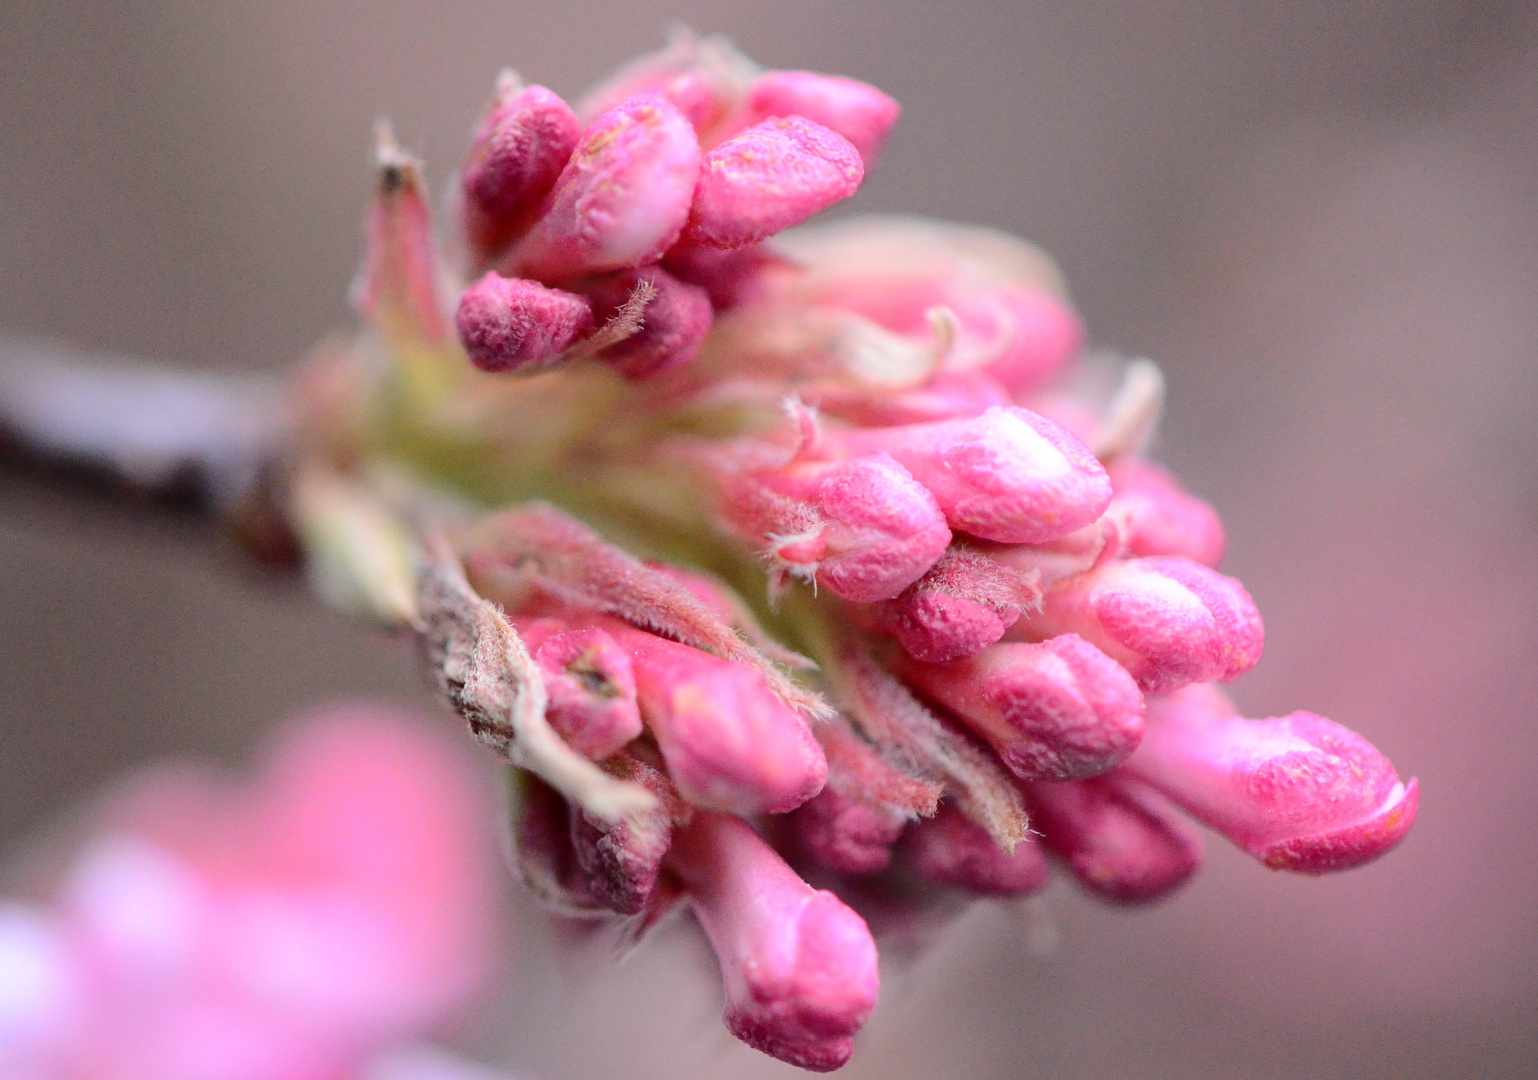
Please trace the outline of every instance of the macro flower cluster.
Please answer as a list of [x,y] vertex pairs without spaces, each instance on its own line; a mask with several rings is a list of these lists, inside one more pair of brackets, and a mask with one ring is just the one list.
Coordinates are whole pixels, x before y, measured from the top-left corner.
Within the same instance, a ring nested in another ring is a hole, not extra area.
[[[1262,619],[1241,583],[1218,572],[1225,541],[1218,515],[1145,455],[1164,399],[1158,367],[1084,352],[1082,328],[1051,262],[1033,247],[991,230],[903,217],[858,217],[796,228],[857,190],[900,111],[879,89],[843,77],[759,68],[722,41],[681,35],[570,105],[549,90],[503,75],[450,189],[440,242],[419,165],[381,131],[364,266],[354,291],[363,331],[322,345],[293,384],[288,450],[274,468],[268,510],[293,531],[315,585],[335,602],[418,635],[437,685],[480,740],[511,764],[516,860],[527,884],[565,915],[622,920],[637,937],[675,909],[691,908],[720,958],[728,1029],[755,1048],[809,1070],[841,1067],[878,999],[877,944],[847,897],[948,891],[983,897],[1021,896],[1043,888],[1051,859],[1094,895],[1120,903],[1154,901],[1187,881],[1202,859],[1194,817],[1272,868],[1316,874],[1360,865],[1394,847],[1414,820],[1418,789],[1361,737],[1318,715],[1242,719],[1219,687],[1260,660]],[[246,535],[271,548],[276,529],[252,511]]]

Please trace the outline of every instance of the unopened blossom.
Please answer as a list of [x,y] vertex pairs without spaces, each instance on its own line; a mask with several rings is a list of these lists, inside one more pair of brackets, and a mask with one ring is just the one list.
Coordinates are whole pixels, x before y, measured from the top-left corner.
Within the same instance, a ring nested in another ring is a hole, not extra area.
[[465,759],[421,722],[376,706],[357,705],[317,714],[276,739],[255,776],[237,780],[198,766],[161,766],[131,778],[90,813],[84,843],[44,902],[0,904],[0,1074],[20,1080],[348,1080],[462,1008],[489,973],[501,933],[494,916],[495,852],[485,815],[489,801]]
[[1399,841],[1412,824],[1418,803],[1418,782],[1402,782],[1391,763],[1358,735],[1323,717],[1300,711],[1275,719],[1249,720],[1239,717],[1222,692],[1211,686],[1194,686],[1170,695],[1150,698],[1151,733],[1127,767],[1196,817],[1271,867],[1317,873],[1360,865]]
[[837,75],[761,69],[722,40],[681,34],[572,103],[504,75],[450,189],[446,221],[433,225],[423,167],[383,137],[356,302],[364,325],[352,343],[320,351],[294,382],[284,450],[262,470],[240,520],[291,529],[313,581],[334,603],[417,636],[433,681],[480,741],[513,769],[514,860],[527,885],[564,916],[622,921],[628,941],[691,907],[719,956],[728,1029],[755,1048],[809,1069],[841,1066],[880,996],[874,944],[865,923],[837,895],[849,882],[896,905],[935,889],[996,898],[1039,890],[1054,860],[1094,895],[1122,904],[1164,897],[1195,873],[1202,850],[1185,813],[1275,868],[1317,873],[1371,861],[1399,843],[1415,816],[1417,787],[1360,737],[1314,714],[1241,720],[1217,688],[1260,661],[1265,631],[1252,596],[1219,568],[1226,542],[1218,514],[1149,456],[1167,387],[1156,364],[1084,351],[1085,329],[1052,262],[1035,247],[991,229],[884,214],[802,223],[855,194],[901,112],[881,90]]
[[866,602],[894,599],[932,568],[948,547],[953,536],[932,493],[891,456],[881,452],[829,461],[797,451],[788,461],[775,448],[744,444],[725,456],[713,449],[701,461],[718,476],[720,518],[741,536],[765,551],[776,590],[784,587],[789,577],[814,582],[845,599]]
[[479,263],[489,262],[519,231],[529,225],[575,148],[580,129],[575,113],[556,94],[541,86],[523,86],[515,74],[507,71],[498,81],[493,102],[481,120],[461,168],[460,183],[465,240]]
[[542,366],[559,360],[567,348],[593,328],[592,306],[584,297],[527,280],[507,278],[491,271],[463,293],[456,312],[456,323],[461,341],[477,367],[491,372]]
[[599,116],[584,132],[550,194],[547,208],[503,260],[505,266],[523,276],[559,280],[656,261],[674,243],[688,218],[699,173],[701,150],[691,125],[679,111],[663,100],[639,99],[621,104]]
[[857,150],[846,138],[799,115],[773,116],[722,143],[704,155],[683,241],[687,244],[726,249],[744,247],[806,220],[813,214],[857,191],[865,170]]
[[1064,633],[1077,633],[1122,663],[1145,691],[1171,690],[1192,683],[1232,679],[1250,669],[1260,659],[1264,632],[1257,609],[1241,584],[1189,559],[1172,556],[1108,561],[1045,589],[1040,613],[1021,619],[1009,633],[1028,640],[1050,639]]
[[1132,678],[1120,664],[1075,634],[1067,633],[1036,644],[1000,643],[962,660],[932,665],[899,657],[897,669],[909,683],[987,741],[1010,770],[1022,778],[1067,780],[1099,775],[1123,761],[1138,745],[1143,735],[1143,700]]
[[1026,895],[1045,887],[1049,874],[1045,857],[1032,839],[1024,839],[1007,851],[993,840],[987,830],[950,805],[943,805],[934,817],[913,823],[901,839],[901,857],[908,869],[922,879],[980,896],[1004,897]]
[[809,1070],[828,1071],[844,1064],[853,1052],[853,1036],[877,1005],[876,948],[864,921],[832,893],[808,887],[750,827],[737,818],[703,813],[677,835],[671,860],[720,959],[727,996],[726,1024],[735,1035],[759,1049]]
[[952,545],[925,572],[923,576],[890,601],[855,613],[872,619],[872,628],[895,638],[905,652],[914,659],[937,664],[973,656],[1000,639],[1024,612],[1039,606],[1041,598],[1036,570],[1020,571],[968,546]]
[[740,123],[750,125],[766,118],[793,116],[804,117],[839,134],[855,146],[867,169],[873,165],[889,131],[898,119],[900,108],[894,100],[870,85],[851,79],[802,71],[770,71],[755,79],[748,90],[740,112]]
[[792,846],[803,857],[844,875],[861,876],[882,872],[891,863],[893,847],[909,822],[936,814],[943,789],[938,782],[915,777],[890,763],[847,725],[834,720],[819,727],[818,734],[828,760],[828,781],[822,790],[788,817]]
[[596,760],[605,759],[638,737],[642,731],[634,665],[629,652],[599,625],[573,628],[556,619],[542,619],[520,624],[519,630],[540,670],[547,692],[546,717],[559,735],[578,752]]
[[637,328],[604,349],[602,359],[628,378],[645,378],[694,361],[711,326],[713,315],[710,297],[705,288],[682,281],[658,265],[640,269],[622,270],[587,281],[581,287],[597,319],[610,328],[628,318],[628,307],[637,295],[649,295]]
[[1124,768],[1089,779],[1059,783],[1045,782],[1024,785],[1026,802],[1045,845],[1085,889],[1112,902],[1137,903],[1155,899],[1184,883],[1198,868],[1203,857],[1199,834],[1169,804]]
[[1121,526],[1127,552],[1134,556],[1182,556],[1209,567],[1215,567],[1222,561],[1226,540],[1221,520],[1210,505],[1187,494],[1166,470],[1150,462],[1123,456],[1108,469],[1114,495],[1107,514]]

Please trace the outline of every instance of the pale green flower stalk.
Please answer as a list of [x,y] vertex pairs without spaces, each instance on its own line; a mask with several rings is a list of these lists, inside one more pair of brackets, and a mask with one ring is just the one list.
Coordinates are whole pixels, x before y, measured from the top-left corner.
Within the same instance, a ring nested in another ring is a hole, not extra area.
[[[1413,822],[1418,790],[1358,735],[1313,714],[1244,721],[1216,686],[1249,670],[1262,652],[1261,618],[1241,584],[1216,572],[1225,544],[1218,516],[1145,456],[1165,393],[1157,366],[1083,354],[1081,329],[1053,264],[1034,247],[992,230],[893,216],[801,223],[856,190],[900,111],[880,90],[846,78],[759,68],[723,41],[682,35],[569,106],[549,90],[502,75],[435,228],[421,166],[380,130],[364,264],[353,292],[360,330],[322,345],[295,376],[280,416],[229,469],[193,434],[162,448],[162,459],[200,464],[225,513],[269,555],[292,543],[322,597],[367,619],[417,635],[441,693],[512,771],[519,871],[540,896],[569,917],[626,919],[637,936],[686,901],[720,956],[731,1032],[762,1051],[811,1070],[839,1068],[878,998],[876,947],[866,923],[838,894],[1019,896],[1043,887],[1050,854],[1090,892],[1117,903],[1153,900],[1183,884],[1200,862],[1199,839],[1177,806],[1274,868],[1316,873],[1356,866],[1392,849]],[[36,441],[51,425],[22,394],[6,405],[13,426]]]

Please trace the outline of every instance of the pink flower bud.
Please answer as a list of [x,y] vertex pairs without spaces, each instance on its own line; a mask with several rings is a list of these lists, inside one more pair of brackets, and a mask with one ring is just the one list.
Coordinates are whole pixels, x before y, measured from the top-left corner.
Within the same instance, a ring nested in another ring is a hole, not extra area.
[[1418,804],[1418,781],[1401,782],[1391,763],[1361,736],[1325,718],[1302,711],[1280,718],[1249,720],[1238,717],[1224,695],[1212,686],[1192,686],[1171,695],[1149,698],[1147,735],[1126,768],[1271,868],[1318,874],[1362,865],[1388,852],[1403,839],[1413,822]]
[[552,727],[573,749],[594,760],[604,760],[641,734],[642,728],[630,655],[608,634],[595,626],[568,631],[556,620],[518,621],[516,625],[544,678],[548,700],[546,716]]
[[1201,865],[1202,849],[1199,834],[1157,795],[1122,769],[1080,781],[1027,783],[1023,786],[1033,825],[1042,832],[1045,849],[1062,859],[1076,879],[1087,889],[1106,900],[1121,903],[1139,903],[1161,898],[1186,882]]
[[1187,494],[1171,474],[1153,463],[1131,457],[1123,457],[1107,467],[1114,494],[1109,513],[1121,517],[1124,523],[1127,550],[1134,556],[1182,556],[1214,568],[1221,562],[1225,546],[1224,528],[1217,514],[1210,505]]
[[835,719],[819,727],[817,733],[829,760],[829,782],[822,792],[792,813],[789,821],[799,847],[809,858],[837,872],[854,875],[875,874],[885,869],[905,823],[917,816],[929,816],[936,811],[942,785],[907,775],[882,758],[878,752]]
[[684,798],[695,805],[736,813],[786,813],[820,791],[827,777],[827,760],[803,718],[773,693],[757,670],[608,619],[601,624],[631,655],[642,716],[658,742],[670,774]]
[[797,844],[807,857],[836,872],[856,876],[875,874],[885,870],[891,861],[893,845],[897,842],[908,819],[892,808],[869,802],[826,787],[822,792],[794,811],[790,820]]
[[929,571],[896,599],[876,605],[870,616],[873,627],[895,636],[909,656],[933,664],[971,657],[998,640],[1019,618],[1022,610],[1040,604],[1041,592],[1035,585],[1035,575],[1005,566],[979,552],[953,545]]
[[599,819],[574,806],[570,806],[570,837],[576,865],[585,877],[585,891],[603,905],[620,914],[633,915],[643,913],[655,902],[663,860],[671,845],[675,821],[688,821],[690,813],[664,772],[635,755],[619,755],[612,763],[612,772],[624,780],[640,784],[658,797],[658,806],[651,811],[624,816],[613,823]]
[[521,275],[556,282],[581,275],[639,266],[656,260],[674,243],[687,220],[699,171],[700,151],[693,127],[675,107],[662,100],[631,100],[604,113],[585,131],[550,194],[542,217],[509,254],[509,266]]
[[1019,896],[1037,892],[1047,884],[1048,866],[1042,851],[1032,839],[1026,838],[1016,845],[1013,852],[1006,852],[998,846],[985,830],[950,804],[944,803],[935,817],[911,824],[900,841],[900,852],[905,865],[922,879],[985,896]]
[[730,139],[704,155],[687,225],[681,238],[684,244],[728,249],[746,246],[800,223],[831,204],[854,194],[863,178],[863,167],[856,149],[840,135],[799,116],[770,119]]
[[697,133],[707,131],[716,125],[726,113],[729,103],[708,73],[701,72],[682,72],[649,90],[644,90],[635,96],[654,97],[667,102],[679,110],[689,121]]
[[899,662],[899,672],[910,684],[948,709],[989,742],[1010,771],[1025,779],[1074,779],[1097,775],[1115,766],[1136,748],[1143,733],[1143,700],[1135,684],[1121,666],[1078,636],[1068,634],[1037,644],[1009,643],[992,646],[972,658],[945,664],[928,664],[906,659]]
[[722,478],[721,512],[732,527],[758,543],[766,543],[777,571],[816,582],[839,597],[862,602],[892,598],[921,576],[944,552],[952,536],[932,495],[889,456],[880,452],[833,462],[801,459],[781,468]]
[[697,355],[714,318],[709,295],[704,289],[682,282],[654,264],[645,268],[620,271],[586,283],[581,287],[599,320],[614,319],[643,279],[656,290],[644,309],[641,329],[599,353],[599,357],[631,379],[645,378],[690,363]]
[[896,101],[873,86],[850,78],[799,71],[771,71],[760,77],[750,88],[738,122],[749,127],[767,118],[800,116],[838,133],[856,147],[867,170],[873,167],[882,145],[901,114],[901,107]]
[[937,591],[923,591],[910,588],[900,598],[882,604],[876,626],[895,637],[908,656],[934,663],[942,663],[973,656],[1001,639],[1009,626],[1018,619],[1018,609],[1010,616],[973,600]]
[[1046,592],[1041,613],[1023,617],[1010,634],[1037,640],[1069,632],[1078,634],[1123,664],[1145,691],[1161,692],[1196,682],[1233,679],[1251,668],[1260,658],[1265,635],[1258,611],[1241,583],[1180,557],[1157,557],[1105,563],[1051,587]]
[[1047,419],[1023,408],[991,408],[974,419],[895,427],[829,432],[828,441],[850,454],[885,451],[934,494],[952,528],[987,539],[1010,543],[1039,543],[1063,536],[1099,518],[1111,499],[1111,486],[1104,469],[1079,440]]
[[541,85],[519,87],[515,78],[505,78],[498,86],[496,98],[479,124],[459,175],[466,233],[475,254],[483,261],[490,258],[532,222],[537,210],[571,156],[581,131],[575,115],[562,99]]
[[853,1052],[853,1038],[875,1007],[879,989],[876,948],[865,922],[831,893],[808,887],[752,829],[737,818],[703,812],[677,834],[668,863],[683,880],[695,910],[720,962],[726,994],[725,1024],[734,1035],[760,1051],[804,1069],[829,1072],[842,1066]]
[[458,306],[456,321],[461,341],[477,368],[490,372],[513,371],[549,365],[560,359],[563,351],[593,328],[592,311],[586,298],[534,282],[489,272],[465,290]]

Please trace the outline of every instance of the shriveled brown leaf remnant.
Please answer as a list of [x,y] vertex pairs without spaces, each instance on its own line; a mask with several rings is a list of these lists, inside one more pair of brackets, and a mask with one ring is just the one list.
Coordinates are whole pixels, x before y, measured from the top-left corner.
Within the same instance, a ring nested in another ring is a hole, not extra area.
[[434,680],[451,706],[466,719],[475,737],[507,761],[532,771],[594,816],[607,821],[654,809],[656,797],[640,786],[614,778],[564,744],[545,720],[546,694],[542,678],[521,639],[496,606],[476,594],[467,583],[458,561],[439,538],[429,541],[418,581],[420,631]]

